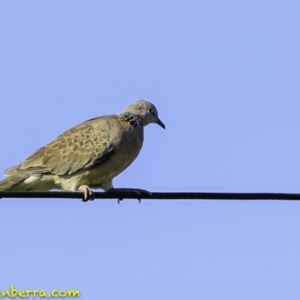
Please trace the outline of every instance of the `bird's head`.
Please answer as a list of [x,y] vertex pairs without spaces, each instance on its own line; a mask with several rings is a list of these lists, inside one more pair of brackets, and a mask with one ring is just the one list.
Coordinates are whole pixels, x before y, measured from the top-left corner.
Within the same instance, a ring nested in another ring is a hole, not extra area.
[[125,110],[125,112],[130,112],[135,114],[139,116],[142,122],[143,126],[145,126],[151,123],[153,123],[157,124],[163,128],[165,129],[165,127],[164,123],[160,120],[158,116],[158,112],[155,106],[150,102],[143,100],[139,100],[129,105]]

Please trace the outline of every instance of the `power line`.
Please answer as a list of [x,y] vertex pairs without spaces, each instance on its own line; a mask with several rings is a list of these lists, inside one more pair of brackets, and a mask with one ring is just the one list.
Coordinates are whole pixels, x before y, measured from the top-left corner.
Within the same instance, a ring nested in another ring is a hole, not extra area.
[[[151,195],[143,194],[139,196],[134,192],[95,192],[95,199],[133,199],[154,200],[286,200],[295,201],[300,200],[300,193],[242,193],[204,192],[153,192]],[[47,192],[34,192],[30,191],[24,192],[16,192],[2,191],[0,194],[0,199],[7,198],[47,198],[60,199],[64,198],[71,199],[82,199],[82,192],[76,192],[55,191]]]

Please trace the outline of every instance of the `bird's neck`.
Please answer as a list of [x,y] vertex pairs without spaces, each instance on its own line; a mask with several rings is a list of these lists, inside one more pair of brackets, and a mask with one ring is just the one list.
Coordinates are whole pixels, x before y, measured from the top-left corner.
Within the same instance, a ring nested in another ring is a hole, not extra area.
[[128,122],[132,125],[136,127],[140,125],[140,126],[144,126],[143,125],[141,118],[136,114],[131,112],[126,111],[124,112],[119,114],[122,119],[126,122]]

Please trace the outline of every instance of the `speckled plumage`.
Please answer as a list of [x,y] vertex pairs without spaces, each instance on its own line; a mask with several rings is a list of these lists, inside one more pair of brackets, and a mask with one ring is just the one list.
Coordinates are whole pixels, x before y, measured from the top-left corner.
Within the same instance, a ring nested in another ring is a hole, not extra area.
[[74,191],[83,185],[96,188],[101,188],[106,191],[113,187],[112,180],[132,163],[138,155],[142,147],[143,141],[143,127],[151,123],[156,123],[164,128],[164,124],[159,120],[157,110],[153,104],[144,100],[140,100],[130,105],[123,113],[116,115],[101,116],[84,122],[70,129],[48,144],[35,152],[19,165],[11,167],[5,171],[6,178],[0,182],[0,190],[18,191],[31,190],[43,190],[60,189]]

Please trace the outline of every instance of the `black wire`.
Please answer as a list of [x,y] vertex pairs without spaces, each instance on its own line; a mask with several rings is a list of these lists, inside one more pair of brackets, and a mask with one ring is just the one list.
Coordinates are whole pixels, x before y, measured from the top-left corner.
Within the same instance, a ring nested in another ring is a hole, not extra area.
[[[146,194],[142,194],[139,196],[134,192],[95,192],[95,199],[134,199],[157,200],[227,200],[300,200],[300,193],[231,193],[199,192],[154,192],[150,195]],[[83,193],[79,192],[66,192],[62,191],[40,192],[10,192],[4,191],[0,193],[0,199],[3,198],[52,198],[59,199],[63,198],[76,199],[82,199]]]

